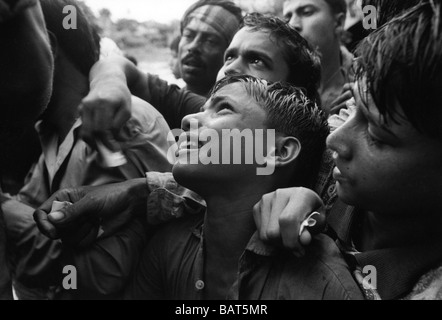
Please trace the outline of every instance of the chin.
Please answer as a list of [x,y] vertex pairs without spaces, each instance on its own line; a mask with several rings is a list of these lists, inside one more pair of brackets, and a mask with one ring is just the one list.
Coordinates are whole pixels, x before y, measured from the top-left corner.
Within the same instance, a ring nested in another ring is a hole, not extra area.
[[173,166],[172,173],[176,182],[180,185],[198,193],[198,190],[201,189],[201,186],[208,182],[210,183],[209,179],[207,174],[202,171],[201,165],[196,164],[198,165],[184,164],[177,163]]

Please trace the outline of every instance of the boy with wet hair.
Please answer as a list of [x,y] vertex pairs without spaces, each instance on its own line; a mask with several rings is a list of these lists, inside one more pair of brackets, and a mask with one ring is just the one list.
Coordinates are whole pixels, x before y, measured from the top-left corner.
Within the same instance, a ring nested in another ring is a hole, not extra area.
[[[355,207],[342,207],[332,211],[328,219],[329,228],[335,236],[367,299],[441,299],[442,257],[442,239],[440,231],[442,224],[440,193],[442,189],[442,133],[440,125],[442,114],[440,106],[442,102],[442,25],[441,21],[442,7],[441,2],[429,0],[412,7],[371,34],[360,46],[357,68],[357,84],[353,90],[355,101],[355,112],[345,124],[328,137],[328,146],[334,153],[335,165],[334,176],[337,181],[337,191],[341,202]],[[314,193],[305,189],[295,189],[271,195],[257,207],[256,215],[280,216],[270,204],[289,214],[281,219],[281,234],[288,235],[287,230],[295,227],[295,216],[301,216],[319,208],[322,203]],[[368,269],[376,272],[376,281],[364,282],[364,271]],[[261,227],[261,233],[267,233],[265,222]],[[286,239],[285,243],[293,242]]]

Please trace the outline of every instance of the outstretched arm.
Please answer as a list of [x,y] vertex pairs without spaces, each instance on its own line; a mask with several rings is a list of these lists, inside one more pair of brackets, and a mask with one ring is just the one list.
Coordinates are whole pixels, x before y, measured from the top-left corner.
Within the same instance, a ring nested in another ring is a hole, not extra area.
[[207,99],[170,84],[156,76],[143,73],[130,61],[122,57],[111,57],[97,62],[90,72],[91,90],[89,94],[83,101],[81,109],[83,122],[82,135],[85,140],[93,144],[97,137],[103,141],[107,147],[116,150],[114,139],[115,135],[129,118],[131,107],[130,99],[132,94],[146,101],[155,107],[165,118],[171,129],[180,128],[182,118],[186,115],[199,112]]

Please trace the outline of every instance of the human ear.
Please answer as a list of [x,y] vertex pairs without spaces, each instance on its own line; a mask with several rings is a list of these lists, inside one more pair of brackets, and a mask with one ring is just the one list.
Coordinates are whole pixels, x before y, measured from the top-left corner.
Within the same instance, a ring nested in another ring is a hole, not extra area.
[[340,14],[335,14],[335,29],[336,35],[340,37],[343,33],[345,31],[345,27],[346,15],[343,13],[338,13]]
[[282,167],[290,165],[297,159],[301,151],[301,145],[300,141],[296,138],[291,136],[278,136],[276,139],[275,162],[275,167]]

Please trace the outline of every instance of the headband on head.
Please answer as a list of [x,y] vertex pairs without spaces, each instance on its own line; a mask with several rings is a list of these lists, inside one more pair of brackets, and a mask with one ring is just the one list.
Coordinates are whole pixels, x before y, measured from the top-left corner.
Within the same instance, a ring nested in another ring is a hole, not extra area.
[[215,29],[226,41],[229,44],[239,27],[240,23],[238,19],[234,14],[220,6],[216,5],[206,5],[197,8],[187,16],[183,26],[184,27],[191,21],[195,19],[199,20],[209,25]]

